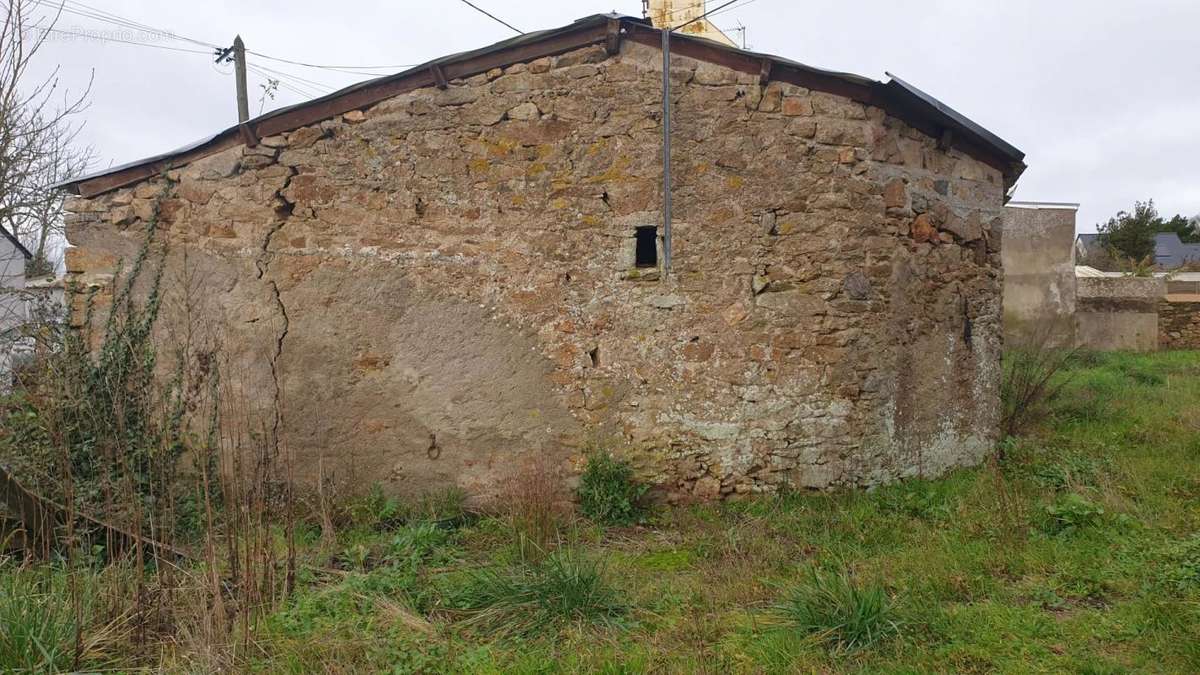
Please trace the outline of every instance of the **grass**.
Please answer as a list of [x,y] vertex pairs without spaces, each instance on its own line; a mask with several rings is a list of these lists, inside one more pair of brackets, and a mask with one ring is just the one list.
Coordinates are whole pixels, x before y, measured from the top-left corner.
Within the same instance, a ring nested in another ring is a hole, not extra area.
[[[608,528],[589,520],[556,525],[566,539],[540,560],[521,555],[509,516],[446,519],[439,508],[414,509],[375,495],[339,526],[332,549],[312,535],[301,551],[296,594],[253,629],[253,648],[234,669],[255,672],[643,673],[1184,672],[1200,672],[1200,353],[1081,354],[1066,365],[1067,384],[1030,434],[1006,444],[1004,461],[927,481],[912,480],[867,492],[789,493],[739,502],[653,509],[632,518],[641,525]],[[163,650],[161,669],[203,671],[193,651]]]
[[891,603],[884,588],[878,583],[867,585],[858,584],[846,573],[835,574],[822,572],[814,568],[806,581],[792,590],[786,600],[774,608],[786,628],[814,637],[835,651],[850,652],[869,647],[896,632],[899,627],[892,618]]
[[460,624],[464,628],[479,627],[494,635],[552,633],[569,623],[614,626],[627,609],[620,596],[608,581],[602,564],[568,548],[561,548],[536,564],[511,567],[487,567],[470,572],[464,580],[450,586],[446,595],[453,610],[464,617]]
[[38,672],[68,670],[75,661],[75,645],[78,625],[66,579],[66,575],[51,568],[35,569],[6,567],[0,569],[0,626],[5,627],[0,633],[0,669],[4,672]]
[[110,611],[108,599],[100,597],[103,592],[121,588],[121,582],[128,579],[127,570],[118,564],[99,571],[85,566],[70,571],[59,563],[39,566],[19,565],[0,557],[0,673],[38,673],[74,671],[81,662],[101,668],[120,660],[120,645],[127,642],[132,611],[127,608]]

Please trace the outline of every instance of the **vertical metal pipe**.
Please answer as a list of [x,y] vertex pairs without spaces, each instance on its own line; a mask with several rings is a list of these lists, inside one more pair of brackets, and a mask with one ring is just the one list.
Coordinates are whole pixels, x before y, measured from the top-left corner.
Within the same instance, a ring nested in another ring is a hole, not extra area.
[[670,72],[670,39],[671,31],[668,26],[662,26],[663,80],[663,177],[662,200],[663,230],[663,267],[665,276],[670,274],[672,261],[672,240],[671,236],[672,214],[671,147],[671,107]]

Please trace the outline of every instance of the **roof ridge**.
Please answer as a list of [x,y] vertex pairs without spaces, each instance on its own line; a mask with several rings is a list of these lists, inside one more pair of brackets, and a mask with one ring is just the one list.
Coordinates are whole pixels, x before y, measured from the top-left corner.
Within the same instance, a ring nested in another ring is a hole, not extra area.
[[[55,186],[88,197],[117,189],[226,149],[322,121],[418,88],[444,85],[447,81],[469,77],[489,69],[558,54],[603,42],[611,54],[624,37],[655,48],[661,45],[661,31],[644,19],[611,13],[586,16],[566,26],[523,34],[474,50],[447,55],[400,72],[357,83],[315,99],[272,111],[180,148],[59,183]],[[780,57],[727,46],[699,37],[671,33],[673,43],[679,42],[677,54],[747,72],[757,72],[765,80],[783,80],[881,107],[930,136],[949,142],[1003,172],[1008,188],[1024,170],[1024,153],[930,95],[892,75],[887,83],[849,73],[825,70]]]

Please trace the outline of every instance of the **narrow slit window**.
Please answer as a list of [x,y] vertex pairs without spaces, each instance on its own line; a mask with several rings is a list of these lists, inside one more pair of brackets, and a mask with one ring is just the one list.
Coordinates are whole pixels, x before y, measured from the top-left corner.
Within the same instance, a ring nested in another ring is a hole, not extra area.
[[636,242],[635,255],[635,266],[639,268],[646,268],[657,267],[658,263],[657,244],[657,228],[653,226],[638,226],[635,231]]

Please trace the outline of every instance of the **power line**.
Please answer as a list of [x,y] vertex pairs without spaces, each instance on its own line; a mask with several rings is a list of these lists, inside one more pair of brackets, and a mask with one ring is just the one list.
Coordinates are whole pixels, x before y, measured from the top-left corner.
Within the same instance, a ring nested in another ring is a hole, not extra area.
[[39,29],[47,32],[73,36],[90,39],[158,49],[190,53],[209,55],[209,51],[160,45],[91,34],[70,31],[54,28],[48,29]]
[[735,7],[730,7],[726,9],[719,7],[705,16],[714,16],[718,14],[734,10],[735,9],[741,9],[758,0],[746,0],[742,4]]
[[[721,13],[738,9],[754,2],[756,0],[745,0],[744,4],[738,7],[730,7],[726,8],[726,5],[733,3],[727,3],[703,14],[693,19],[695,21]],[[694,11],[694,7],[684,7],[665,12],[664,16],[668,21],[677,15],[689,12]],[[740,0],[734,0],[735,2]]]
[[724,9],[740,1],[741,0],[728,0],[728,1],[719,6],[696,17],[670,30],[679,30],[691,24],[704,19],[719,12]]
[[256,67],[262,70],[272,73],[281,77],[287,77],[300,83],[328,90],[334,89],[334,87],[326,83],[321,82],[308,79],[292,73],[268,67],[260,63],[256,63]]
[[[333,88],[329,85],[306,79],[298,76],[262,66],[256,66],[248,64],[248,68],[267,79],[280,81],[280,86],[306,98],[314,98],[322,95]],[[52,28],[43,30],[53,33],[101,41],[194,54],[211,55],[209,51],[154,44],[136,41]]]
[[304,85],[286,78],[272,75],[251,64],[247,64],[247,70],[252,72],[265,78],[268,82],[273,81],[278,82],[280,87],[287,89],[305,98],[318,98],[325,93],[320,91],[315,91]]
[[216,49],[217,45],[177,34],[173,32],[124,18],[112,13],[69,0],[64,0],[61,4],[48,0],[32,0],[33,4],[38,5],[107,24],[149,33],[167,39],[174,39]]
[[309,81],[302,81],[288,74],[277,71],[266,69],[260,65],[247,62],[247,68],[269,79],[286,82],[298,90],[302,90],[305,95],[322,95],[330,89],[326,85],[314,84]]
[[663,12],[664,17],[671,18],[681,14],[687,14],[696,11],[696,6],[687,6],[679,7],[670,10],[664,9]]
[[[214,49],[222,49],[219,45],[181,35],[143,23],[73,0],[63,0],[61,7],[64,12],[121,27],[144,31],[164,38],[184,41]],[[364,73],[356,71],[406,69],[419,64],[395,64],[366,66],[317,64],[291,60],[248,50],[246,51],[262,58],[299,66],[342,72],[352,75],[379,75],[379,73]],[[60,4],[51,0],[30,0],[34,4],[56,9],[60,8]]]
[[519,34],[523,35],[524,32],[490,13],[477,6],[468,0],[460,0],[465,4],[488,17],[514,31]]
[[356,71],[375,70],[390,70],[410,68],[420,64],[404,64],[369,66],[327,65],[301,62],[268,55],[252,50],[247,50],[248,53],[273,61],[304,67],[327,70],[355,75],[370,75],[378,73],[365,73]]

